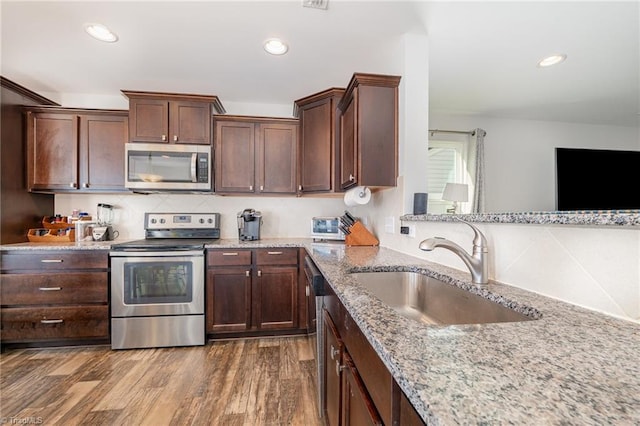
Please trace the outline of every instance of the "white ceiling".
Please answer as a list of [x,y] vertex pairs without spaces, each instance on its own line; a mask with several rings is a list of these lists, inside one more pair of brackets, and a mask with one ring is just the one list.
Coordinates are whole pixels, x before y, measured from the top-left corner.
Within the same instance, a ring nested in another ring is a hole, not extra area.
[[[404,33],[428,33],[430,110],[514,118],[571,121],[625,125],[638,125],[640,13],[639,2],[549,2],[359,1],[329,0],[328,10],[303,8],[300,0],[279,1],[121,2],[1,1],[2,29],[2,75],[37,92],[119,95],[121,89],[215,94],[224,102],[291,104],[294,100],[331,87],[345,86],[353,72],[401,74],[401,38]],[[84,33],[83,23],[101,22],[116,32],[121,40],[113,44],[97,42]],[[274,36],[284,38],[290,45],[289,54],[273,58],[262,50],[262,41]],[[551,53],[567,53],[568,59],[561,65],[547,69],[536,68],[537,60]]]

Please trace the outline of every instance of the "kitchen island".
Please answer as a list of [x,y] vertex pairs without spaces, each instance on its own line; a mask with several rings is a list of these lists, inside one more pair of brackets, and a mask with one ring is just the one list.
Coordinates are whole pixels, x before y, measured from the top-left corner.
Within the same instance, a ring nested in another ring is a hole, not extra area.
[[[384,271],[394,270],[419,271],[459,286],[476,291],[469,283],[470,274],[384,248],[372,247],[348,247],[335,243],[315,243],[308,239],[265,239],[249,243],[223,239],[214,242],[205,248],[305,247],[331,287],[423,420],[429,424],[481,423],[496,424],[636,424],[640,423],[640,324],[615,318],[492,281],[480,294],[537,319],[532,321],[494,324],[441,326],[426,325],[404,318],[374,297],[350,276],[350,272],[371,270]],[[65,249],[51,246],[24,244],[2,246],[2,250]],[[83,249],[70,243],[72,249]],[[108,248],[102,242],[99,249]]]

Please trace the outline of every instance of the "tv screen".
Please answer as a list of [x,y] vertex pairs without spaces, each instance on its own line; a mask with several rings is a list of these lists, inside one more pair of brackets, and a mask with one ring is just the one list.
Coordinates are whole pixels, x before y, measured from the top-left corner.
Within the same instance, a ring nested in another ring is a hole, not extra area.
[[593,210],[615,210],[640,209],[640,151],[563,148],[556,148],[556,208],[560,211]]

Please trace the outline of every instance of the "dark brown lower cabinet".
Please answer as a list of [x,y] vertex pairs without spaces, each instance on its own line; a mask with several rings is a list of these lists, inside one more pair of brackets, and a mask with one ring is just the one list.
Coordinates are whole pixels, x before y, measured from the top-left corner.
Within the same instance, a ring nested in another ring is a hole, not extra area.
[[277,248],[275,249],[209,249],[207,256],[206,332],[212,337],[220,337],[276,334],[281,333],[307,333],[307,324],[299,319],[306,314],[307,301],[303,298],[305,281],[300,279],[299,266],[299,248]]
[[366,389],[349,353],[345,349],[342,339],[329,314],[325,310],[324,314],[325,358],[325,369],[324,373],[325,383],[325,403],[324,412],[326,420],[328,426],[349,425],[382,425],[383,423]]
[[323,412],[328,426],[366,425],[425,425],[363,333],[332,290],[326,285],[323,299],[324,343],[324,375],[325,390]]
[[239,332],[248,331],[251,325],[251,265],[244,267],[232,267],[209,269],[207,281],[208,302],[207,307],[207,333],[228,332]]
[[383,425],[382,421],[379,416],[373,403],[369,396],[363,383],[348,352],[344,352],[343,357],[342,400],[343,407],[342,412],[342,425],[349,426]]
[[28,251],[10,251],[2,252],[2,277],[0,283],[1,318],[0,337],[3,346],[52,346],[97,343],[107,343],[109,339],[108,270],[108,251],[94,251],[70,250],[61,252],[41,250],[36,252]]

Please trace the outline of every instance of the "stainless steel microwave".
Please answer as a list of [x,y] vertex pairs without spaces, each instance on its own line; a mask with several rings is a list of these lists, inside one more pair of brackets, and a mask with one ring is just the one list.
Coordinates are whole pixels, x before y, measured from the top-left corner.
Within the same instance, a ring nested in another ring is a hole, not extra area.
[[161,191],[212,191],[211,146],[205,145],[168,144],[144,143],[126,143],[125,148],[125,187],[134,190]]

